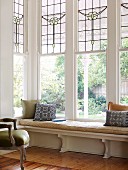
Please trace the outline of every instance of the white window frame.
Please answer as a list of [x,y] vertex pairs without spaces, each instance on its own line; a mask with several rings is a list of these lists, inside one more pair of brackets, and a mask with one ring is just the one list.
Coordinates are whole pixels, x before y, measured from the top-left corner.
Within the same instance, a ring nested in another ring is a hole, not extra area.
[[[14,56],[16,55],[20,57],[22,57],[23,61],[23,66],[24,64],[23,71],[24,75],[22,76],[24,77],[23,80],[23,99],[27,99],[27,86],[28,74],[26,74],[28,70],[28,0],[24,0],[24,40],[23,53],[15,52],[13,52],[13,59],[14,61]],[[14,99],[13,101],[13,108],[14,106]],[[14,92],[13,95],[14,97]],[[15,114],[14,115],[15,117]]]
[[[120,12],[120,4],[119,0],[115,0],[115,1],[108,0],[107,3],[107,14],[108,14],[107,18],[108,32],[107,30],[108,38],[108,44],[106,52],[107,68],[106,69],[106,86],[107,102],[112,101],[116,103],[119,103],[119,82],[120,84],[119,77],[120,73],[119,72],[119,48],[120,40],[119,42],[120,32],[120,22],[119,18]],[[76,101],[77,91],[76,93],[77,88],[76,71],[76,66],[77,68],[76,61],[76,55],[80,54],[81,53],[82,55],[83,51],[78,53],[76,49],[77,45],[77,29],[73,29],[73,28],[77,28],[77,24],[75,20],[74,24],[72,21],[77,19],[77,0],[72,1],[68,3],[70,7],[70,11],[68,14],[68,7],[66,12],[67,20],[67,30],[70,31],[66,33],[67,37],[66,41],[67,43],[66,47],[66,57],[68,60],[66,67],[66,96],[66,118],[69,119],[74,119],[81,120],[76,118]],[[103,49],[103,51],[99,50],[101,51],[93,51],[97,53],[100,52],[105,52]],[[72,56],[69,61],[68,56]],[[88,119],[82,119],[83,121],[87,120],[88,122]],[[68,15],[70,19],[68,23]],[[74,38],[75,40],[75,44],[73,43]],[[72,35],[73,30],[74,31],[74,35]],[[70,49],[67,49],[69,47],[70,45]],[[74,45],[72,47],[71,43],[72,44]],[[73,18],[71,17],[74,16]]]
[[[79,52],[78,53],[77,44],[77,39],[78,39],[77,35],[77,31],[78,27],[77,22],[78,13],[77,6],[77,0],[68,1],[68,0],[66,2],[66,41],[65,62],[65,96],[66,104],[65,113],[66,119],[79,120],[81,120],[76,118],[77,108],[76,110],[77,92],[77,68],[76,59],[78,54],[82,54],[83,52]],[[106,73],[106,85],[107,103],[110,101],[117,103],[119,103],[119,87],[120,81],[119,60],[119,56],[120,34],[120,0],[108,0],[107,3],[107,15],[108,13],[107,20],[107,27],[108,43],[107,50],[94,51],[93,53],[104,52],[106,53],[106,60],[107,64]],[[41,47],[39,47],[38,53],[39,59],[42,55],[41,54]],[[40,94],[40,87],[38,83],[38,94]],[[40,39],[38,36],[38,46],[40,46]],[[88,121],[88,119],[82,119],[82,121]],[[39,70],[39,66],[38,69],[38,78],[39,76]],[[88,54],[88,52],[84,52],[84,53],[84,54]],[[94,120],[89,120],[92,121],[96,121]],[[39,79],[38,80],[40,83]]]
[[[37,81],[38,79],[37,84],[38,84],[37,87],[37,99],[39,99],[40,101],[41,97],[41,84],[40,69],[40,59],[43,57],[50,56],[52,57],[57,56],[64,55],[65,62],[66,60],[66,50],[65,48],[65,52],[58,53],[42,54],[42,48],[41,44],[43,43],[41,43],[42,39],[41,38],[42,34],[41,29],[42,31],[42,16],[41,18],[42,14],[42,0],[38,0],[37,5],[37,23],[39,24],[36,24],[41,26],[39,27],[37,27],[37,63],[38,61],[37,68]],[[67,29],[67,22],[66,24],[66,31]],[[67,9],[67,4],[66,6],[66,11]],[[65,96],[65,101],[66,99],[66,94]],[[66,115],[66,111],[65,109],[65,113]],[[66,84],[66,79],[65,82]],[[65,106],[66,108],[66,103]],[[64,69],[65,71],[65,68]]]
[[[76,48],[77,50],[75,52],[75,60],[77,60],[77,56],[81,54],[85,55],[94,54],[105,53],[106,54],[106,51],[107,50],[100,50],[86,51],[79,51],[78,48],[78,44],[76,44]],[[93,120],[89,118],[88,117],[87,119],[85,114],[84,118],[78,118],[77,115],[77,101],[76,104],[76,109],[75,116],[75,120],[86,121],[103,121],[98,119]],[[78,29],[78,18],[76,22],[76,26]],[[76,11],[78,11],[77,5],[78,7],[77,3],[75,9],[76,7]],[[78,31],[77,29],[75,33],[77,35],[78,35]],[[78,36],[76,38],[76,42],[78,42]],[[77,91],[76,93],[76,99],[77,97]],[[107,59],[107,55],[106,55],[106,59]],[[76,82],[77,83],[77,79]],[[77,88],[77,84],[76,85]],[[77,13],[78,15],[78,12]],[[77,68],[77,65],[76,66]]]
[[117,103],[119,103],[119,92],[120,88],[119,83],[120,85],[120,79],[119,56],[120,37],[120,0],[116,0],[114,1],[108,0],[108,40],[107,57],[107,99],[108,103],[110,101]]

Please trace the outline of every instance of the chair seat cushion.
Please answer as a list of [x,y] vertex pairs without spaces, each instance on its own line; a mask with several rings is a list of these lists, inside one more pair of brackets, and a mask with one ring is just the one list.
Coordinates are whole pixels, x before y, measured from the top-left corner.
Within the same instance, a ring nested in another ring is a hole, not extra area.
[[[25,145],[29,143],[29,136],[27,131],[25,130],[12,130],[12,136],[14,137],[15,141],[15,145],[18,146]],[[8,131],[0,131],[0,147],[11,147],[12,145],[10,141]]]

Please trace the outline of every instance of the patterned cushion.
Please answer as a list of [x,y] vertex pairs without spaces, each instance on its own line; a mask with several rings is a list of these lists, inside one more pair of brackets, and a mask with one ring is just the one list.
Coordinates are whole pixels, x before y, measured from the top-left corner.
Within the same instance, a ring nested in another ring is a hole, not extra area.
[[106,123],[103,125],[108,126],[115,126],[124,127],[128,127],[128,111],[107,111],[106,114]]
[[36,106],[36,110],[34,120],[43,121],[48,121],[56,118],[56,109],[55,105],[49,104],[41,104],[37,103]]

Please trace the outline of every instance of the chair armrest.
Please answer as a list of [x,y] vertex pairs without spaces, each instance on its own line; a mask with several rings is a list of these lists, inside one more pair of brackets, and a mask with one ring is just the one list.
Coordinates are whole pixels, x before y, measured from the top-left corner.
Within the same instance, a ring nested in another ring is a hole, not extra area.
[[16,123],[17,119],[7,118],[2,118],[4,119],[0,119],[0,122],[13,122],[14,128],[14,130],[17,130]]
[[8,130],[9,138],[12,144],[14,145],[15,143],[15,141],[12,135],[11,129],[12,131],[12,125],[6,124],[0,124],[0,129],[4,128],[8,128]]

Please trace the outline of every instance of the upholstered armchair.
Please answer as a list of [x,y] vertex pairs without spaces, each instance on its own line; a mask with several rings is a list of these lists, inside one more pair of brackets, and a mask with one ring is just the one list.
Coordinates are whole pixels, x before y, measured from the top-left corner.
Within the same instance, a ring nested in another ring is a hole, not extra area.
[[[26,152],[25,150],[26,148],[29,144],[29,136],[27,131],[26,130],[18,129],[17,130],[16,123],[17,120],[16,119],[6,118],[2,118],[4,119],[0,119],[0,150],[20,150],[20,162],[21,170],[24,170],[24,166],[23,165],[25,159],[26,161]],[[14,127],[12,130],[12,124],[6,123],[8,122],[12,122]]]

